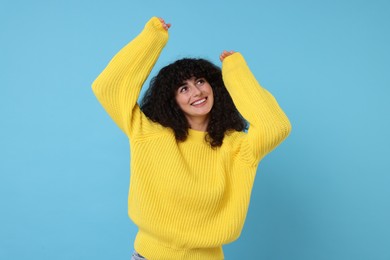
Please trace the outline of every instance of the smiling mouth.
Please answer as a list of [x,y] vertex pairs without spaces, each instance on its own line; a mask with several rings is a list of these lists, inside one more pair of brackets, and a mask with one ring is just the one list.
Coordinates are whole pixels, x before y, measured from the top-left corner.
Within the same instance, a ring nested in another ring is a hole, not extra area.
[[205,101],[206,103],[207,98],[207,97],[196,101],[190,104],[193,106],[199,105],[204,103]]

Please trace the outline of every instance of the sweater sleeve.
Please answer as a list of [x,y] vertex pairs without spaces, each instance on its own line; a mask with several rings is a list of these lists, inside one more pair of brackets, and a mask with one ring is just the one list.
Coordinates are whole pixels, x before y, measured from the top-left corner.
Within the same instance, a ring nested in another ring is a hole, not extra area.
[[146,24],[142,32],[115,55],[103,71],[92,84],[92,88],[95,95],[110,116],[121,129],[124,132],[130,137],[135,131],[142,127],[142,122],[147,122],[147,118],[141,111],[137,103],[141,88],[157,60],[168,39],[168,33],[163,27],[160,21],[157,17],[152,17]]
[[266,89],[262,88],[253,75],[247,65],[243,57],[240,53],[235,53],[224,59],[222,67],[223,80],[237,108],[242,115],[249,123],[249,128],[245,144],[242,145],[249,149],[244,149],[244,159],[249,162],[258,163],[265,155],[271,151],[285,139],[289,134],[291,130],[291,125],[287,117],[280,107],[275,99]]

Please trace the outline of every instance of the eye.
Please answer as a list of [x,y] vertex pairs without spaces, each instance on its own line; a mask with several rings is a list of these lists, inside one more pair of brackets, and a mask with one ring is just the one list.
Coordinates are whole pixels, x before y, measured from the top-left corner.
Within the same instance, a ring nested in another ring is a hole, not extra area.
[[205,79],[201,78],[197,80],[196,83],[198,85],[202,85],[206,82]]
[[183,93],[187,91],[188,89],[188,87],[187,86],[183,86],[178,89],[179,93]]

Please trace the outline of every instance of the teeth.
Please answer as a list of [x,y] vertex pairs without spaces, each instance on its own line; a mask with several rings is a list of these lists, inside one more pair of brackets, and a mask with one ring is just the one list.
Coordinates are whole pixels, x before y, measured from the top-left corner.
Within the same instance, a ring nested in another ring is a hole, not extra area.
[[206,101],[206,99],[202,99],[202,100],[197,101],[192,104],[193,105],[197,105],[202,103]]

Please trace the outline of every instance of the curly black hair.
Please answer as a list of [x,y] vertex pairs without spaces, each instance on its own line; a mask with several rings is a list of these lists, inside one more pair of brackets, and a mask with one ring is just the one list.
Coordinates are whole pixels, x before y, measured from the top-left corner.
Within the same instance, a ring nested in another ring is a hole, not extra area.
[[248,125],[235,106],[224,84],[222,77],[221,69],[206,59],[183,58],[161,69],[155,77],[151,80],[150,85],[145,94],[141,102],[141,109],[148,118],[166,127],[170,127],[174,131],[176,140],[185,141],[188,135],[189,124],[184,114],[176,102],[175,95],[177,89],[181,86],[183,82],[193,77],[198,78],[203,78],[209,83],[212,88],[214,97],[214,103],[210,112],[210,116],[207,130],[206,141],[214,148],[222,145],[225,133],[232,131],[244,131]]

